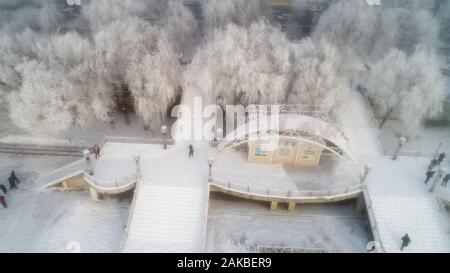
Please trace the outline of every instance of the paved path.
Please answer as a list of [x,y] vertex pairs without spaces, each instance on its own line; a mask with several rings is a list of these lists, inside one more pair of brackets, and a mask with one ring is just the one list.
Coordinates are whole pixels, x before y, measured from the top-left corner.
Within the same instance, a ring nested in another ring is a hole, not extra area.
[[376,225],[381,242],[386,252],[400,252],[401,237],[407,233],[411,236],[412,243],[404,252],[450,252],[450,242],[448,234],[448,226],[445,220],[445,214],[440,211],[436,200],[436,196],[429,193],[427,187],[423,182],[427,160],[416,158],[399,158],[396,162],[388,157],[383,156],[380,141],[378,137],[376,128],[372,124],[367,104],[364,99],[359,93],[347,108],[348,113],[341,124],[349,140],[350,146],[359,162],[362,166],[369,165],[372,169],[367,179],[368,194],[372,202],[370,207],[373,211],[374,219],[371,219],[372,226]]
[[448,234],[448,227],[444,217],[447,217],[439,209],[436,197],[432,194],[428,192],[428,187],[423,183],[426,164],[426,160],[414,158],[401,158],[396,161],[394,161],[389,158],[370,158],[370,163],[373,168],[368,178],[368,189],[372,202],[372,207],[375,215],[380,237],[384,247],[387,252],[398,252],[401,244],[401,237],[408,233],[412,241],[410,246],[404,252],[450,252],[450,242]]
[[[169,148],[166,155],[155,159],[141,160],[141,170],[142,178],[136,192],[135,201],[131,213],[132,214],[123,248],[123,252],[205,252],[205,246],[208,198],[208,155],[209,143],[201,138],[194,141],[181,137],[183,134],[176,131],[173,135],[177,142],[175,146]],[[190,88],[184,93],[183,104],[188,108],[179,117],[179,123],[184,129],[191,128],[196,124],[202,130],[202,115],[203,109],[195,111],[194,104],[198,104],[198,98],[202,97],[197,88]],[[194,147],[195,153],[194,158],[188,158],[188,147],[191,143]],[[203,107],[206,106],[207,101],[203,100]],[[196,135],[192,129],[192,136]]]
[[187,147],[182,144],[170,148],[174,151],[168,151],[168,155],[154,160],[145,160],[141,161],[142,179],[137,189],[135,204],[131,212],[132,216],[128,229],[128,234],[123,248],[123,252],[203,252],[205,235],[208,199],[207,182],[208,171],[207,162],[207,155],[204,148],[197,146],[195,158],[188,159]]

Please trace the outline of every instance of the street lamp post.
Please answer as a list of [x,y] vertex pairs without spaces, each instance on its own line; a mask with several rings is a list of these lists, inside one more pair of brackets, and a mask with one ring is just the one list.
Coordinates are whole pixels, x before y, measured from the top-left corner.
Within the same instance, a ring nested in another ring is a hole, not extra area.
[[209,170],[208,181],[211,182],[212,182],[212,169],[213,159],[211,158],[209,159],[208,160]]
[[138,154],[134,154],[134,159],[136,166],[137,177],[141,176],[140,175],[140,155]]
[[167,127],[166,125],[162,125],[161,127],[161,131],[163,136],[163,147],[165,151],[167,148],[166,137],[167,131]]
[[392,159],[395,160],[397,159],[401,149],[407,141],[407,138],[403,136],[399,138],[399,144],[397,148],[396,152]]

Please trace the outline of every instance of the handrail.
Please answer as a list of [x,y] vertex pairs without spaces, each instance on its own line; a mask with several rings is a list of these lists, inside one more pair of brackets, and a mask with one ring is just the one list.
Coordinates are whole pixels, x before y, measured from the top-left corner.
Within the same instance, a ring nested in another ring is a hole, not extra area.
[[172,139],[160,139],[162,138],[154,139],[135,138],[127,137],[121,137],[105,136],[103,141],[102,142],[103,147],[107,142],[114,143],[125,143],[150,144],[154,144],[161,145],[165,144],[170,145],[174,145],[175,141]]
[[79,173],[83,171],[85,167],[84,159],[80,159],[78,160],[73,162],[69,164],[59,168],[49,173],[43,175],[38,178],[44,185],[44,188],[51,186],[48,184],[52,184],[55,181],[61,180],[62,179],[73,174]]
[[136,182],[136,187],[135,187],[132,201],[127,219],[127,224],[124,232],[124,236],[122,238],[120,245],[120,252],[124,252],[125,245],[127,241],[129,234],[131,223],[135,209],[137,200],[137,193],[138,193],[141,186],[142,180],[140,176],[139,178]]
[[368,215],[369,220],[374,238],[379,244],[380,249],[378,250],[381,252],[385,252],[385,250],[381,238],[378,227],[378,223],[376,219],[375,213],[373,209],[373,204],[366,184],[363,190],[363,192],[364,198],[366,203],[366,207]]
[[97,189],[107,191],[118,190],[129,187],[130,185],[134,184],[139,180],[138,176],[136,176],[130,179],[119,182],[116,180],[114,184],[97,179],[94,177],[90,175],[85,171],[83,172],[86,182]]
[[361,192],[364,188],[364,184],[360,184],[347,187],[346,189],[332,190],[306,191],[302,191],[284,190],[265,188],[246,185],[239,185],[228,182],[221,181],[213,178],[210,182],[210,184],[228,191],[232,191],[238,193],[245,194],[250,196],[270,198],[285,199],[286,201],[295,200],[303,200],[319,198],[332,198],[344,195],[349,195],[354,194],[357,192]]
[[[401,149],[398,153],[399,158],[400,157],[408,157],[427,158],[432,158],[436,155],[436,151],[432,151],[412,150],[407,150]],[[391,148],[384,148],[382,153],[386,156],[392,156],[396,155],[397,149]],[[450,159],[446,158],[444,161],[450,162]]]

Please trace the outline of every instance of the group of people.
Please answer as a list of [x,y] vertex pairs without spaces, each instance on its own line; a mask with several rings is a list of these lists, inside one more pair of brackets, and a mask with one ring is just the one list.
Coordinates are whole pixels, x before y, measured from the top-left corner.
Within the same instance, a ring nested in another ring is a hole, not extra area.
[[[14,170],[13,170],[10,175],[8,179],[10,190],[13,190],[18,188],[17,185],[18,183],[19,185],[20,181],[17,177]],[[6,186],[2,184],[0,184],[0,191],[1,189],[0,198],[0,204],[5,208],[7,208],[7,204],[5,196],[8,192],[8,190]]]
[[438,182],[442,179],[441,187],[446,187],[450,179],[450,173],[447,172],[445,168],[441,166],[446,157],[446,153],[442,153],[437,156],[438,157],[431,160],[427,170],[425,184],[428,184],[429,181],[434,178],[434,182],[431,190],[429,191],[433,191],[434,188]]

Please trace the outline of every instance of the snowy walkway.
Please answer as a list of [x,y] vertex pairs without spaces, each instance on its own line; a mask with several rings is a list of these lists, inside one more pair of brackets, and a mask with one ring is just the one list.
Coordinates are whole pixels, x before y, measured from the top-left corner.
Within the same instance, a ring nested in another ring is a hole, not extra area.
[[378,138],[378,132],[371,119],[368,109],[369,106],[362,95],[358,92],[354,91],[352,95],[353,99],[349,101],[342,119],[342,126],[345,136],[348,138],[349,146],[355,156],[359,159],[364,158],[365,155],[381,155],[382,153],[381,144]]
[[387,252],[398,252],[401,244],[401,237],[408,233],[412,241],[411,245],[404,252],[450,252],[450,241],[447,233],[448,228],[444,218],[445,216],[440,210],[435,196],[428,192],[428,187],[423,183],[425,170],[427,165],[427,160],[412,158],[401,158],[396,161],[394,161],[389,158],[374,158],[369,160],[370,164],[373,168],[368,178],[368,190],[371,197],[373,209],[377,223],[380,237],[384,247]]
[[204,240],[205,236],[208,198],[207,181],[208,174],[207,155],[207,149],[196,146],[195,158],[188,159],[187,146],[183,143],[171,148],[167,156],[152,160],[141,160],[142,180],[136,193],[136,198],[131,220],[128,229],[128,234],[123,248],[123,252],[202,252],[204,248]]
[[380,140],[376,128],[373,126],[367,104],[361,94],[355,92],[355,97],[347,108],[347,112],[342,121],[344,131],[350,142],[350,146],[361,165],[368,165],[372,168],[367,181],[368,193],[372,202],[372,208],[379,237],[386,252],[400,252],[401,237],[408,233],[412,241],[409,247],[403,251],[408,252],[450,252],[450,241],[447,233],[448,227],[443,215],[440,211],[434,195],[430,194],[423,182],[427,163],[427,159],[411,158],[400,158],[396,161],[384,156],[383,157]]
[[359,176],[357,172],[353,167],[343,160],[335,156],[328,155],[322,156],[320,166],[316,168],[293,166],[287,166],[279,164],[261,164],[248,162],[248,153],[240,151],[228,149],[223,151],[216,157],[214,166],[212,171],[213,177],[219,181],[228,182],[240,185],[245,188],[249,187],[266,191],[269,189],[276,191],[313,191],[344,190],[349,187],[355,186],[360,184]]
[[[173,135],[177,141],[176,145],[170,147],[164,156],[156,158],[141,158],[141,172],[142,178],[136,192],[134,207],[131,212],[132,216],[129,225],[122,252],[204,252],[205,248],[206,228],[208,201],[208,155],[209,143],[203,140],[193,141],[183,140],[180,132]],[[202,117],[194,114],[194,96],[202,97],[196,90],[200,89],[191,88],[184,93],[183,102],[191,111],[191,115],[184,113],[180,116],[182,127],[186,128],[198,121],[201,127]],[[191,143],[194,147],[195,153],[194,158],[188,158],[188,147]],[[205,107],[207,101],[203,101]]]

